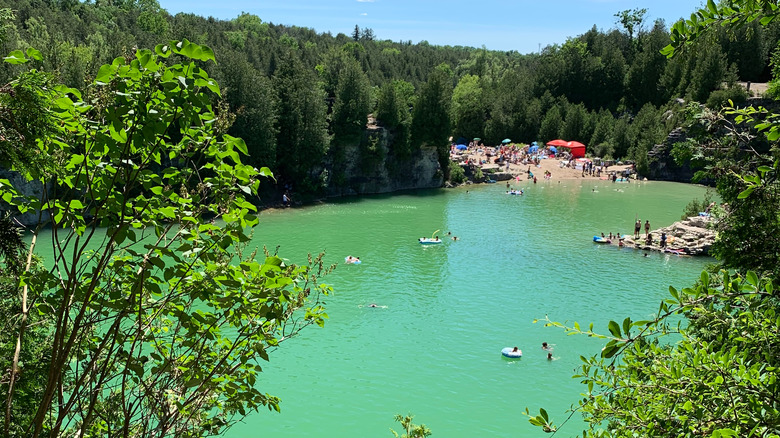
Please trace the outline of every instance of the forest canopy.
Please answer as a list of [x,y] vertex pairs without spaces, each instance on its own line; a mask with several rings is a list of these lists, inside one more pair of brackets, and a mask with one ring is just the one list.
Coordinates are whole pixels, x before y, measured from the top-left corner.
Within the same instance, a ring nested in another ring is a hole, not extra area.
[[[646,9],[616,12],[614,29],[592,29],[563,43],[543,48],[540,53],[524,54],[458,46],[433,46],[425,42],[383,40],[370,29],[357,28],[349,34],[318,33],[309,28],[273,24],[246,12],[229,21],[181,13],[172,16],[154,0],[80,2],[76,0],[0,0],[0,48],[4,53],[36,47],[43,55],[38,67],[53,74],[67,86],[82,89],[96,76],[98,67],[122,56],[172,40],[186,40],[211,47],[218,56],[217,63],[203,67],[223,86],[222,99],[235,118],[229,132],[246,140],[250,153],[249,164],[271,166],[281,183],[297,182],[300,191],[317,192],[330,183],[323,173],[323,161],[340,161],[344,144],[366,142],[360,135],[368,112],[378,115],[377,122],[394,132],[391,150],[403,157],[413,156],[423,145],[444,149],[448,138],[480,138],[489,145],[508,137],[526,143],[564,137],[587,144],[595,156],[632,159],[645,169],[648,151],[681,122],[679,99],[698,101],[716,107],[728,101],[741,102],[748,96],[736,81],[767,81],[770,55],[778,40],[778,24],[760,25],[755,21],[736,28],[721,28],[696,41],[696,48],[669,61],[660,51],[670,42],[670,26],[662,21],[646,22]],[[432,100],[449,100],[436,115],[413,109]],[[6,83],[19,73],[17,66],[0,66],[0,81]],[[443,73],[446,77],[433,91],[440,95],[424,97],[427,84]],[[425,126],[425,131],[412,136],[413,126]],[[391,83],[397,94],[386,91]]]

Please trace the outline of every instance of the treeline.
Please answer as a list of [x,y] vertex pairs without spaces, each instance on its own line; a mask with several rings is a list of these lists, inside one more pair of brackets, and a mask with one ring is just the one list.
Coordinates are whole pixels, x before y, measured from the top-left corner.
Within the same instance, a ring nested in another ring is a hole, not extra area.
[[[369,113],[393,133],[389,152],[400,158],[412,157],[422,147],[437,147],[445,170],[449,137],[480,138],[493,145],[505,138],[526,142],[559,138],[584,142],[595,156],[635,159],[641,172],[647,164],[647,151],[678,125],[682,117],[678,99],[699,101],[717,107],[729,99],[739,102],[747,97],[742,88],[734,86],[737,80],[759,81],[768,79],[768,58],[780,35],[777,23],[764,28],[755,23],[731,30],[723,29],[697,41],[696,47],[670,61],[659,51],[669,43],[669,30],[665,22],[645,23],[646,10],[629,10],[616,14],[616,29],[606,31],[595,28],[561,45],[548,46],[536,54],[493,51],[482,48],[432,46],[424,42],[378,40],[371,29],[356,28],[349,34],[316,33],[312,29],[268,23],[255,15],[244,14],[227,21],[181,13],[171,16],[154,0],[106,0],[84,3],[77,0],[0,0],[2,26],[0,37],[3,53],[34,47],[43,53],[42,69],[56,74],[61,82],[80,89],[86,86],[103,63],[167,41],[186,39],[213,48],[219,64],[204,67],[224,87],[222,107],[235,115],[230,134],[244,138],[250,151],[250,164],[270,166],[282,182],[295,182],[299,190],[313,193],[334,182],[323,170],[326,161],[338,169],[345,145],[360,144],[363,155],[375,153],[364,133]],[[6,83],[19,73],[13,66],[0,66],[0,78]]]

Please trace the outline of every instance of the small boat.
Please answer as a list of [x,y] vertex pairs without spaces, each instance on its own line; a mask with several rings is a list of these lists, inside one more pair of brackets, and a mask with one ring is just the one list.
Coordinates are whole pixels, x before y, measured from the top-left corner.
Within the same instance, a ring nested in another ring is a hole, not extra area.
[[593,242],[595,243],[606,244],[610,244],[611,242],[611,240],[603,237],[598,236],[594,236],[593,238]]
[[437,238],[420,238],[419,241],[420,244],[427,245],[441,244],[443,242],[441,239]]

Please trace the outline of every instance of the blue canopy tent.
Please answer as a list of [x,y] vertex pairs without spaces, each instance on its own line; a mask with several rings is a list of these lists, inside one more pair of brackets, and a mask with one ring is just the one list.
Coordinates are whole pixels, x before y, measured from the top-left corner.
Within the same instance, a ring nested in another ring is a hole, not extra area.
[[548,149],[550,151],[556,154],[557,154],[557,148],[554,146],[549,146]]
[[539,145],[531,145],[530,147],[529,145],[528,153],[533,153],[538,152],[539,147],[537,146]]
[[458,144],[456,147],[457,150],[466,150],[468,148],[467,145],[463,144]]

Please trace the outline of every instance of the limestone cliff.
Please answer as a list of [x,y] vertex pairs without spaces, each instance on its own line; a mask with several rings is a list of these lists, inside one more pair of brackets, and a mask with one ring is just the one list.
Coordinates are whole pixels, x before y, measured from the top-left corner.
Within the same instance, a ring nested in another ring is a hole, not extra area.
[[340,145],[337,159],[331,156],[324,165],[327,175],[326,197],[336,197],[354,195],[387,193],[401,190],[442,187],[443,175],[440,168],[436,148],[423,148],[408,158],[398,156],[392,152],[393,134],[388,130],[375,124],[374,120],[369,118],[369,124],[361,140],[354,144]]
[[676,143],[686,141],[688,137],[682,128],[675,128],[669,135],[663,144],[656,145],[648,152],[649,164],[649,170],[648,179],[654,180],[690,183],[695,173],[688,162],[681,165],[677,164],[671,154],[672,148]]
[[[6,179],[24,195],[42,199],[43,189],[43,185],[36,181],[29,182],[25,180],[23,176],[16,172],[5,169],[0,169],[0,179]],[[11,207],[0,200],[0,214],[4,214],[6,211],[10,211],[14,216],[22,225],[29,226],[36,225],[39,220],[39,212],[29,212],[20,215],[16,209],[11,210]],[[48,212],[43,212],[42,221],[48,220]]]

